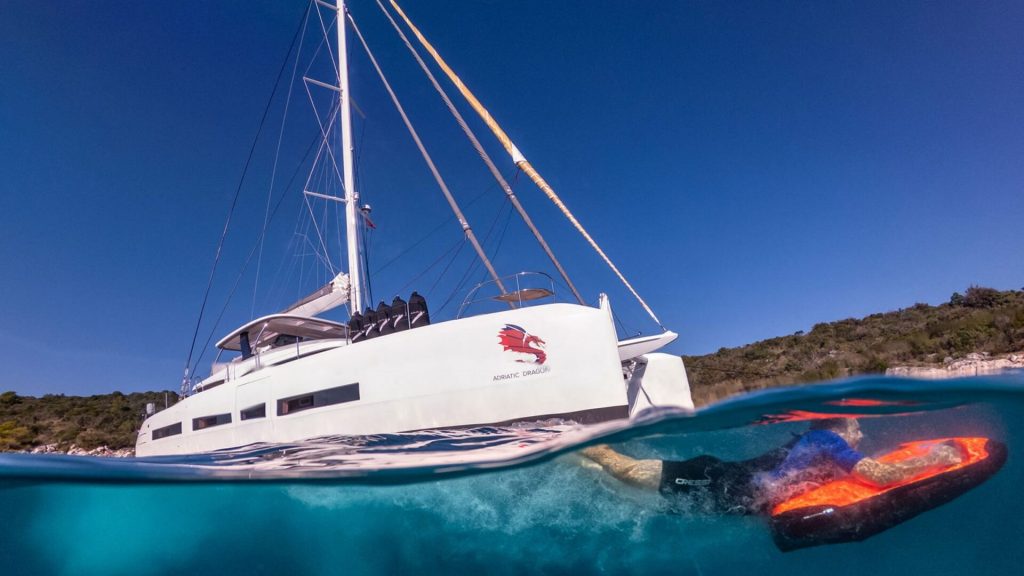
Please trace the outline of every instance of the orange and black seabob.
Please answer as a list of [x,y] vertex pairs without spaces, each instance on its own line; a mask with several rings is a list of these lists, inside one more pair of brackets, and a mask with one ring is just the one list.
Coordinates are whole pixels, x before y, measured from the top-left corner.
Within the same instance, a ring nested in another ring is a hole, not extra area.
[[952,442],[961,452],[964,458],[960,463],[927,471],[900,483],[884,487],[873,486],[850,476],[836,480],[777,504],[771,511],[769,520],[776,545],[784,551],[823,544],[859,541],[884,531],[925,511],[950,501],[982,483],[1002,468],[1007,456],[1006,446],[1002,442],[980,437],[960,437],[911,442],[903,444],[896,450],[877,459],[882,462],[894,463],[924,455],[937,443]]

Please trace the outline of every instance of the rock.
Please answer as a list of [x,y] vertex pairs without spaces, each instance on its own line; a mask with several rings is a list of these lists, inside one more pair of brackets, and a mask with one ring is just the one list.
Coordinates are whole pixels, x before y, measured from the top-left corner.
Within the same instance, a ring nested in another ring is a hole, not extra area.
[[38,446],[23,452],[34,454],[64,454],[78,456],[109,457],[114,457],[121,458],[134,456],[134,449],[130,448],[112,449],[106,446],[98,447],[90,450],[86,450],[73,444],[66,450],[60,450],[57,444],[49,444],[47,445]]
[[1024,369],[1024,353],[1016,353],[1003,358],[989,358],[987,353],[971,353],[962,359],[956,360],[946,357],[943,367],[913,366],[901,366],[891,367],[886,370],[886,375],[915,378],[932,379],[950,378],[1000,374],[1010,371]]

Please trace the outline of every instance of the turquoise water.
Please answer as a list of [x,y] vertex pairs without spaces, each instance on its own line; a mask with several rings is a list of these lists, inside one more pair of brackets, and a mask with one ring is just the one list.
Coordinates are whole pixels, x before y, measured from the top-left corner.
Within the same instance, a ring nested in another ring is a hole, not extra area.
[[[1017,452],[1024,437],[1024,376],[931,382],[877,378],[750,394],[689,415],[678,413],[653,414],[632,428],[608,426],[585,432],[555,421],[508,429],[330,439],[302,445],[266,446],[209,456],[128,460],[22,455],[0,455],[0,574],[68,574],[293,574],[298,575],[439,573],[538,574],[831,574],[1011,574],[1024,565],[1024,501],[1018,493],[1024,476]],[[776,549],[764,519],[756,517],[713,517],[698,513],[671,512],[661,496],[622,486],[574,453],[581,445],[605,442],[634,457],[680,459],[708,452],[727,459],[749,458],[785,442],[808,425],[784,420],[797,411],[862,414],[863,453],[882,452],[902,441],[949,436],[986,436],[1006,442],[1010,453],[1004,468],[986,482],[956,499],[859,543],[820,546],[784,553]],[[849,406],[848,399],[879,400],[881,406]]]

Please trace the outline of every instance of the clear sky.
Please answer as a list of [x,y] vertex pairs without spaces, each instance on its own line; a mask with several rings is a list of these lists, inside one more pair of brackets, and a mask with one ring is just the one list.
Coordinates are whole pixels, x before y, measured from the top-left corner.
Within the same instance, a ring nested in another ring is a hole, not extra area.
[[[665,325],[681,334],[669,351],[695,355],[809,328],[812,324],[944,300],[972,284],[1020,290],[1024,281],[1024,2],[677,2],[404,0],[404,7],[656,310]],[[215,248],[259,122],[306,5],[302,2],[10,1],[3,3],[0,33],[0,391],[81,394],[176,388],[180,381]],[[315,130],[313,125],[285,134],[272,202],[286,193],[260,259],[247,268],[219,326],[213,326],[265,218],[273,154],[285,99],[277,97],[241,194],[198,342],[217,338],[253,316],[274,312],[327,277],[298,239],[306,231],[299,183],[283,188]],[[353,47],[353,95],[365,118],[357,117],[360,189],[375,209],[370,268],[377,269],[445,221],[447,209],[359,48]],[[519,223],[505,227],[502,197],[373,3],[357,0],[350,8],[481,236],[495,226],[487,245],[505,274],[543,264]],[[515,188],[589,300],[606,291],[627,328],[651,331],[651,324],[563,219],[522,177]],[[427,292],[435,308],[450,295],[433,281],[440,268],[415,276],[459,241],[458,227],[451,224],[374,278],[376,294]],[[300,86],[289,108],[290,121],[309,121],[309,101]],[[512,164],[474,119],[474,126],[508,175]],[[465,248],[447,275],[458,278],[471,261]],[[198,372],[205,374],[214,355],[207,345]]]

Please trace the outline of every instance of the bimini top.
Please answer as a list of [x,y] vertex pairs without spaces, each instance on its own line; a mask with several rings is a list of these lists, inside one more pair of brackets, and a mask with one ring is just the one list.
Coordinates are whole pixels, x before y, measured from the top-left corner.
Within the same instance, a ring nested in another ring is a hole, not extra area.
[[243,340],[247,340],[248,348],[257,349],[267,345],[274,345],[279,338],[284,337],[291,343],[300,340],[340,339],[347,338],[348,330],[346,325],[324,319],[286,314],[273,314],[256,319],[242,326],[218,342],[216,347],[230,351],[243,351]]

